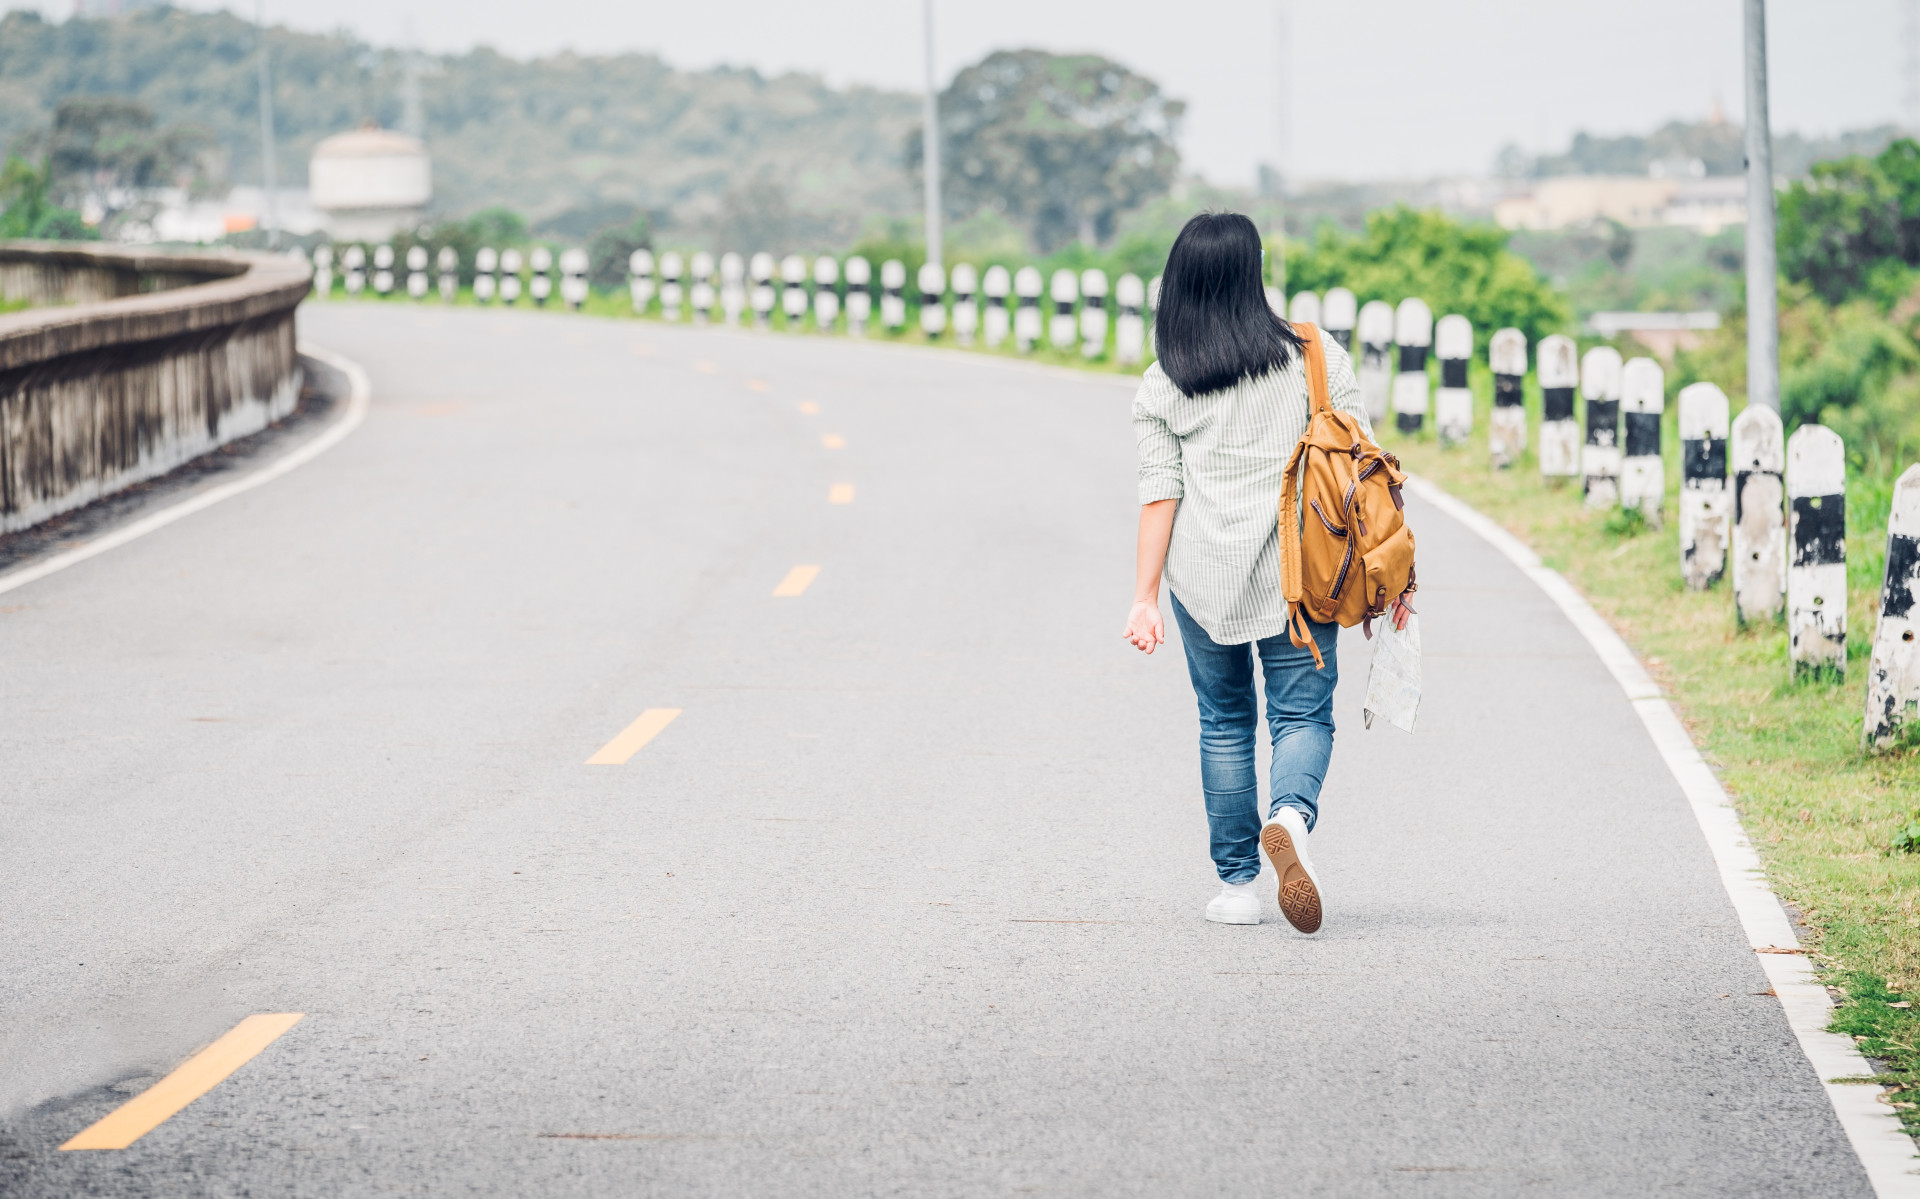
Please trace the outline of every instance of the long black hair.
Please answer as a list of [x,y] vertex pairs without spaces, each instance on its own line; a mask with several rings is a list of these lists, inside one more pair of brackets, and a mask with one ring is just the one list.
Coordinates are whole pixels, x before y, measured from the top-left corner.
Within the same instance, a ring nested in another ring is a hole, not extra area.
[[1202,213],[1189,220],[1174,243],[1164,269],[1155,322],[1155,347],[1162,370],[1186,396],[1211,393],[1284,366],[1302,343],[1296,332],[1268,306],[1262,282],[1262,246],[1256,226],[1245,216],[1237,213]]

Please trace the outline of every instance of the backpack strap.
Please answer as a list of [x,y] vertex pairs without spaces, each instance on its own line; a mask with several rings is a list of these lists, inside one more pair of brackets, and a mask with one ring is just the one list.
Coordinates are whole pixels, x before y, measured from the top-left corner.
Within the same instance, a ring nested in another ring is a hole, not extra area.
[[1311,413],[1329,411],[1331,407],[1324,342],[1317,327],[1310,322],[1289,322],[1295,332],[1303,341],[1302,351]]

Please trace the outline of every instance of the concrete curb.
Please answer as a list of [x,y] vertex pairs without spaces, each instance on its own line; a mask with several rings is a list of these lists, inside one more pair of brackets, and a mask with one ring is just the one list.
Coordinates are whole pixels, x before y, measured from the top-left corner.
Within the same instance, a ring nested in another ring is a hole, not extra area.
[[1827,1031],[1832,1015],[1831,1000],[1801,948],[1787,915],[1768,884],[1759,858],[1716,775],[1701,756],[1676,714],[1627,644],[1563,576],[1542,564],[1537,554],[1495,522],[1425,478],[1413,476],[1407,489],[1457,520],[1506,557],[1549,596],[1592,647],[1627,696],[1689,802],[1750,943],[1783,1008],[1799,1044],[1816,1073],[1879,1199],[1920,1199],[1920,1158],[1895,1113],[1879,1100],[1885,1089],[1869,1085],[1837,1083],[1833,1079],[1871,1075],[1873,1070],[1849,1038]]

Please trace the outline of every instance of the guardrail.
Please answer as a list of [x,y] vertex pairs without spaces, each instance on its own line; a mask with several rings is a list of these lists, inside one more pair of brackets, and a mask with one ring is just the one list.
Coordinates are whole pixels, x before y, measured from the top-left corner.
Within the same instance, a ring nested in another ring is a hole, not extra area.
[[44,305],[0,316],[0,533],[21,529],[158,475],[227,442],[258,431],[294,410],[300,387],[293,314],[310,287],[308,266],[290,258],[262,255],[163,253],[133,249],[0,241],[0,300]]

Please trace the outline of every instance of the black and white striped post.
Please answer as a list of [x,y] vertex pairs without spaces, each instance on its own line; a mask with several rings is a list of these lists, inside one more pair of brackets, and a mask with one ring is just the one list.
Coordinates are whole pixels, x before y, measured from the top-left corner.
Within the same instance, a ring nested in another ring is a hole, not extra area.
[[816,328],[827,331],[833,330],[837,322],[840,308],[840,298],[838,293],[839,273],[839,262],[832,255],[822,255],[816,258],[813,269],[814,291],[814,316]]
[[1489,342],[1489,365],[1494,381],[1494,392],[1489,424],[1489,445],[1491,464],[1498,469],[1506,469],[1524,452],[1527,440],[1527,428],[1524,401],[1524,379],[1528,369],[1526,335],[1517,328],[1507,327],[1495,332]]
[[721,255],[718,263],[719,283],[719,304],[724,322],[730,327],[738,325],[741,316],[746,309],[745,260],[738,252],[728,251]]
[[343,287],[348,295],[357,295],[364,289],[366,282],[365,270],[366,255],[363,247],[357,244],[346,246],[341,258],[343,270]]
[[490,247],[482,247],[477,250],[475,257],[475,274],[473,282],[473,293],[477,303],[488,304],[495,298],[496,290],[495,272],[498,268],[499,258],[497,251]]
[[330,292],[333,280],[333,251],[330,245],[322,244],[315,247],[312,258],[313,268],[312,292],[316,297],[324,299]]
[[1814,673],[1844,675],[1846,661],[1845,466],[1844,445],[1838,434],[1823,425],[1801,425],[1788,441],[1786,485],[1789,508],[1789,561],[1787,587],[1789,650],[1795,674]]
[[845,300],[849,335],[864,336],[866,326],[871,317],[872,303],[871,287],[872,275],[870,262],[862,256],[854,255],[846,261],[844,271],[847,288]]
[[710,322],[717,298],[715,283],[716,260],[710,252],[703,250],[693,253],[689,263],[690,277],[689,298],[695,321],[703,325]]
[[1398,431],[1413,435],[1422,429],[1428,409],[1429,383],[1426,362],[1433,340],[1433,317],[1429,306],[1422,300],[1410,297],[1402,300],[1395,312],[1394,337],[1398,352],[1398,372],[1393,381],[1392,404]]
[[650,308],[655,294],[655,258],[649,249],[635,249],[629,256],[628,269],[629,292],[634,313],[644,317]]
[[544,246],[535,246],[530,253],[530,265],[529,294],[538,306],[543,307],[552,293],[552,281],[550,275],[553,265],[553,258],[550,250]]
[[499,295],[503,304],[511,306],[516,304],[522,293],[523,285],[520,273],[523,266],[523,256],[519,250],[511,248],[501,252],[500,265]]
[[944,299],[947,281],[944,266],[936,261],[923,263],[916,275],[921,298],[920,317],[921,328],[930,340],[937,340],[946,329],[947,317]]
[[798,254],[790,254],[781,259],[780,274],[784,287],[781,304],[788,328],[797,330],[802,324],[812,304],[806,290],[806,282],[809,274],[806,260]]
[[1785,436],[1779,414],[1763,405],[1749,404],[1732,423],[1731,458],[1734,482],[1734,521],[1732,537],[1732,569],[1736,619],[1741,625],[1778,620],[1784,609],[1787,581],[1787,539],[1785,517]]
[[1473,397],[1469,385],[1469,367],[1473,344],[1473,331],[1470,321],[1461,314],[1450,314],[1437,321],[1434,334],[1435,353],[1439,360],[1441,384],[1434,398],[1436,431],[1441,446],[1450,446],[1466,442],[1471,436],[1473,420]]
[[881,265],[881,283],[882,287],[881,310],[883,327],[890,332],[898,332],[906,326],[906,306],[904,298],[904,290],[906,283],[906,269],[904,263],[896,259],[887,259]]
[[1287,301],[1281,289],[1276,286],[1268,285],[1263,288],[1270,310],[1277,316],[1286,319],[1287,315]]
[[443,246],[437,253],[438,283],[439,297],[443,303],[453,303],[457,297],[459,281],[458,271],[459,263],[458,251],[451,246]]
[[406,260],[408,271],[407,290],[410,297],[416,301],[421,301],[425,299],[430,289],[430,285],[427,270],[429,263],[429,254],[424,246],[416,244],[408,249]]
[[1655,359],[1637,356],[1624,364],[1622,371],[1622,437],[1624,448],[1619,486],[1621,507],[1640,511],[1649,524],[1657,527],[1662,523],[1665,480],[1662,450],[1664,407],[1664,373]]
[[1612,508],[1619,504],[1619,480],[1621,457],[1618,432],[1623,363],[1620,354],[1610,347],[1602,346],[1587,351],[1581,361],[1581,389],[1585,407],[1585,439],[1581,454],[1581,469],[1586,506],[1590,508]]
[[1553,333],[1540,342],[1537,359],[1537,372],[1542,394],[1542,413],[1539,441],[1539,468],[1544,479],[1559,479],[1579,477],[1582,439],[1576,413],[1576,393],[1580,384],[1579,356],[1576,343],[1568,336]]
[[1108,314],[1105,306],[1108,292],[1108,278],[1105,271],[1091,268],[1081,272],[1080,283],[1082,305],[1079,317],[1079,324],[1083,358],[1092,360],[1104,357],[1109,326]]
[[1285,317],[1291,323],[1309,323],[1323,328],[1321,297],[1314,291],[1301,291],[1292,296],[1287,306]]
[[1076,340],[1077,326],[1073,308],[1078,298],[1078,283],[1073,271],[1063,268],[1055,271],[1052,276],[1049,289],[1054,308],[1049,325],[1049,341],[1055,349],[1064,350],[1071,348]]
[[1142,361],[1144,355],[1145,335],[1143,312],[1145,297],[1145,286],[1136,274],[1126,272],[1116,281],[1115,294],[1117,309],[1115,324],[1116,358],[1122,365],[1135,365]]
[[563,251],[559,259],[561,275],[561,298],[569,310],[577,311],[582,308],[589,294],[587,275],[589,262],[587,253],[584,249],[573,247]]
[[1329,335],[1345,350],[1352,354],[1353,336],[1357,318],[1356,298],[1350,290],[1343,287],[1336,287],[1329,290],[1322,300],[1321,311],[1323,326]]
[[1149,351],[1158,354],[1154,347],[1155,329],[1159,301],[1161,297],[1163,276],[1155,275],[1146,285],[1146,301],[1147,309],[1145,321]]
[[1358,385],[1364,410],[1377,430],[1387,417],[1393,380],[1391,353],[1394,329],[1394,308],[1383,301],[1374,300],[1367,303],[1359,310],[1356,330],[1361,346],[1358,376]]
[[1677,397],[1679,431],[1682,447],[1682,478],[1679,505],[1681,571],[1685,586],[1696,591],[1711,588],[1725,575],[1733,504],[1727,480],[1729,403],[1722,389],[1710,382],[1698,382],[1681,389]]
[[[682,280],[685,264],[683,257],[678,251],[667,251],[660,258],[661,287],[660,296],[663,318],[669,321],[679,321],[683,314],[684,291]],[[542,276],[537,274],[533,277],[536,287]]]
[[391,293],[394,286],[393,268],[395,260],[393,248],[388,244],[381,244],[375,248],[373,259],[374,270],[373,279],[373,288],[376,293],[383,296]]
[[1895,483],[1889,520],[1887,549],[1877,624],[1868,669],[1864,741],[1870,749],[1882,749],[1895,745],[1920,717],[1920,613],[1915,610],[1920,601],[1920,465],[1910,465]]
[[751,307],[755,315],[756,326],[763,329],[771,329],[771,317],[778,299],[774,283],[776,263],[771,253],[761,251],[752,255],[748,266],[751,283],[749,298]]
[[1039,304],[1044,280],[1037,268],[1026,266],[1015,274],[1014,285],[1018,303],[1014,321],[1014,332],[1017,349],[1022,353],[1030,353],[1041,338],[1043,331],[1043,319]]
[[1004,343],[1011,330],[1011,317],[1006,303],[1012,288],[1012,276],[1003,265],[995,265],[988,268],[982,280],[982,288],[986,301],[986,306],[982,319],[983,338],[988,348],[997,348]]
[[971,346],[979,327],[979,310],[977,296],[979,285],[978,271],[972,264],[963,262],[955,265],[951,273],[951,283],[954,294],[952,310],[952,323],[957,343],[963,346]]

